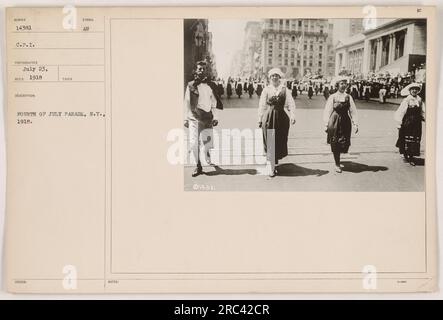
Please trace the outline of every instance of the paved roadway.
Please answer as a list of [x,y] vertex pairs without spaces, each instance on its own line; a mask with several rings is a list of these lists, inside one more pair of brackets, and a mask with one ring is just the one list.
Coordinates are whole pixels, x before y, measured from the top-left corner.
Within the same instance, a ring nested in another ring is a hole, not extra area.
[[[422,191],[424,187],[424,159],[419,159],[419,165],[413,167],[403,161],[395,147],[397,132],[393,116],[398,105],[382,104],[372,101],[356,101],[359,117],[359,133],[353,134],[349,154],[342,156],[344,166],[342,174],[335,173],[333,160],[329,145],[326,144],[326,135],[323,130],[322,116],[325,100],[323,96],[314,96],[311,101],[306,95],[296,97],[296,124],[290,128],[288,148],[290,155],[281,162],[279,176],[271,179],[262,174],[264,167],[246,155],[260,155],[262,150],[248,151],[243,147],[239,154],[240,164],[233,164],[233,157],[223,163],[222,156],[233,154],[232,148],[224,148],[220,146],[213,151],[213,161],[218,166],[204,166],[205,174],[195,178],[190,176],[194,168],[189,165],[185,167],[185,190],[206,190],[227,191],[236,190],[251,191],[255,190],[308,191]],[[225,109],[220,112],[218,131],[221,135],[221,129],[257,129],[257,115],[258,97],[250,98],[244,95],[240,98],[223,99]],[[424,151],[425,136],[422,140],[422,151]]]

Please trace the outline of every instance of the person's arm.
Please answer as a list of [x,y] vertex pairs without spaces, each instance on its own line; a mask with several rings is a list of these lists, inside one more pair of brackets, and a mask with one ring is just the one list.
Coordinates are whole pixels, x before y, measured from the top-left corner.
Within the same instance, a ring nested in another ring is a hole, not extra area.
[[260,97],[258,111],[258,122],[261,123],[263,115],[267,107],[266,102],[267,96],[267,92],[266,88],[264,88]]
[[333,109],[333,95],[330,95],[325,105],[325,108],[323,114],[323,121],[325,126],[327,126],[328,125],[329,119],[332,113]]
[[354,101],[352,97],[352,96],[349,95],[350,108],[349,112],[350,114],[351,120],[354,126],[358,126],[358,115],[356,106]]
[[217,102],[217,98],[215,96],[214,92],[212,91],[210,96],[211,106],[211,110],[213,115],[213,119],[218,121],[218,117]]
[[408,101],[406,97],[401,103],[399,107],[395,113],[394,114],[394,119],[397,123],[397,128],[400,128],[403,120],[403,118],[407,110],[408,106]]
[[426,109],[425,104],[426,103],[422,102],[422,121],[425,121],[425,113]]
[[186,88],[184,100],[184,126],[187,127],[188,127],[189,123],[189,118],[188,120],[190,109],[191,111],[190,99],[190,95],[189,88],[187,85]]
[[285,107],[286,107],[290,114],[290,119],[291,123],[294,123],[295,121],[295,109],[296,107],[295,102],[289,89],[286,88],[286,92]]

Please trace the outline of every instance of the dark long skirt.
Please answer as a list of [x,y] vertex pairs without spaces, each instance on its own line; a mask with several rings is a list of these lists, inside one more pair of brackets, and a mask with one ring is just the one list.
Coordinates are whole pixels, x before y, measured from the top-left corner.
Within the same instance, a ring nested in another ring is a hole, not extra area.
[[327,143],[331,145],[331,150],[334,154],[336,152],[343,153],[347,153],[350,145],[350,142],[352,126],[351,120],[347,112],[340,113],[333,111],[330,117],[327,128]]
[[263,123],[262,128],[263,132],[264,150],[268,160],[276,164],[278,163],[278,160],[282,159],[288,155],[288,136],[290,124],[290,120],[283,108],[277,109],[271,106],[263,116]]
[[403,119],[402,125],[398,132],[399,134],[398,139],[396,145],[399,149],[400,154],[404,154],[406,156],[420,156],[420,145],[422,133],[422,123],[421,108],[410,108],[406,113]]

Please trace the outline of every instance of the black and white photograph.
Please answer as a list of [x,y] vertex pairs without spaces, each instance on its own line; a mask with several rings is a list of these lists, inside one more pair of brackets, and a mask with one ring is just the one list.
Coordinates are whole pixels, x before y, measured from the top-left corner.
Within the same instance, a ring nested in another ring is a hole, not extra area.
[[424,192],[425,178],[425,125],[427,28],[426,19],[388,18],[371,19],[351,18],[347,19],[263,19],[259,20],[221,19],[184,19],[184,62],[183,103],[185,139],[184,191],[253,191]]

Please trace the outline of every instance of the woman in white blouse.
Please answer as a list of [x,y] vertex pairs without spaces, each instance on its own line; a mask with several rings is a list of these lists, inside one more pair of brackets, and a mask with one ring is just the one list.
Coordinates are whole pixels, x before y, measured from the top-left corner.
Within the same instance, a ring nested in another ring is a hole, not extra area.
[[413,166],[415,166],[414,156],[420,156],[420,145],[422,133],[422,123],[425,119],[425,105],[418,93],[420,92],[421,86],[417,83],[412,83],[406,87],[401,91],[401,95],[407,97],[404,98],[394,116],[397,123],[398,133],[398,139],[396,145],[399,149],[400,154],[404,156],[405,160]]
[[342,166],[340,163],[340,153],[347,153],[350,145],[352,126],[355,128],[355,133],[358,133],[358,121],[357,110],[353,98],[345,92],[347,85],[347,78],[343,77],[339,77],[336,81],[336,86],[338,86],[338,90],[328,98],[325,107],[323,117],[325,128],[325,132],[327,132],[327,143],[331,145],[331,150],[333,154],[337,173],[342,173]]
[[259,126],[263,131],[264,150],[266,154],[269,176],[274,177],[277,173],[276,166],[281,159],[288,155],[288,146],[287,146],[290,123],[295,125],[295,103],[289,90],[282,83],[281,79],[283,75],[282,71],[278,68],[274,68],[269,71],[268,75],[270,79],[270,84],[264,88],[259,100],[258,119]]

